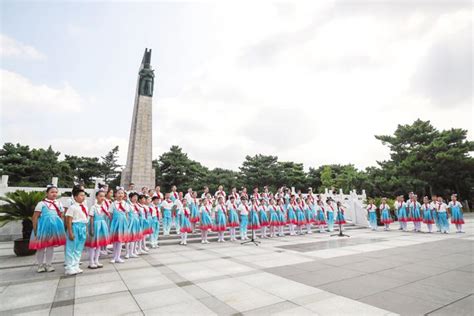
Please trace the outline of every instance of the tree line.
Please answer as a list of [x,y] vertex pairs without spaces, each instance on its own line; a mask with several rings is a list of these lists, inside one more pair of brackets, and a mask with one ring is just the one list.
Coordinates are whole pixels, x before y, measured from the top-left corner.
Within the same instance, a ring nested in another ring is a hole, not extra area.
[[[206,185],[212,190],[216,190],[220,183],[227,189],[245,187],[249,188],[267,185],[273,190],[284,185],[304,190],[309,187],[321,191],[325,188],[343,189],[345,193],[353,189],[360,191],[364,188],[368,196],[386,196],[390,197],[412,191],[422,196],[436,194],[447,196],[455,191],[464,200],[473,201],[474,175],[474,159],[472,155],[474,148],[474,142],[467,139],[467,131],[462,129],[438,130],[428,121],[417,120],[411,124],[398,126],[393,135],[380,135],[374,136],[390,149],[390,159],[378,162],[376,166],[360,170],[351,164],[343,165],[336,164],[311,167],[306,172],[302,163],[278,160],[278,156],[257,154],[253,156],[246,156],[238,171],[220,168],[211,169],[192,159],[179,146],[173,146],[152,163],[156,173],[156,182],[161,185],[163,191],[168,191],[173,184],[182,190],[191,187],[197,190]],[[93,186],[94,178],[102,178],[113,187],[120,183],[120,172],[121,166],[117,163],[118,147],[113,148],[102,158],[65,155],[65,159],[59,160],[60,153],[55,151],[50,147],[46,149],[31,149],[25,145],[5,143],[0,151],[0,173],[10,175],[9,183],[13,186],[45,186],[53,176],[59,177],[60,186],[68,187],[80,181],[89,187]]]

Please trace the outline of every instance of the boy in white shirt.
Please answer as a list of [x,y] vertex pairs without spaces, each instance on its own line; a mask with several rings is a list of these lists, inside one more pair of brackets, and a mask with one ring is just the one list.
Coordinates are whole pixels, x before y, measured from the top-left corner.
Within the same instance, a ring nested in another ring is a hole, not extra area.
[[65,270],[65,275],[73,275],[84,272],[79,267],[81,256],[86,239],[86,234],[88,218],[88,210],[84,203],[86,196],[84,190],[79,189],[73,191],[74,202],[67,210],[65,215],[66,219],[67,232],[65,261],[66,265]]

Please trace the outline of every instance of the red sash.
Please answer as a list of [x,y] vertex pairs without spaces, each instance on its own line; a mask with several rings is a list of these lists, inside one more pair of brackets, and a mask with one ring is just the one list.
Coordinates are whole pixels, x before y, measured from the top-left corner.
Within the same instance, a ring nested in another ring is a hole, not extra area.
[[106,215],[110,220],[112,217],[110,213],[105,209],[103,205],[102,204],[101,209]]
[[122,205],[122,203],[118,203],[118,209],[124,212],[126,211]]
[[220,206],[222,210],[225,214],[227,214],[227,210],[224,204],[220,204]]
[[47,203],[51,204],[49,206],[47,205],[49,209],[52,204],[53,206],[54,207],[56,211],[58,216],[61,217],[61,212],[59,208],[55,203],[54,201],[50,202],[45,199],[42,201],[46,204]]
[[80,204],[80,207],[83,213],[85,214],[86,218],[88,218],[88,214],[86,209],[84,205]]

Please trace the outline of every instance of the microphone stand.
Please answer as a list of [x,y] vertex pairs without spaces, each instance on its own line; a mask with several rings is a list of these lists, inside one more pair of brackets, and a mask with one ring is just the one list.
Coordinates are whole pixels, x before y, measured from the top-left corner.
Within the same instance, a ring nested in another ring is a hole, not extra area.
[[[254,235],[255,237],[254,230],[254,222],[253,217],[252,215],[249,222],[251,226],[251,230],[252,236],[251,234],[251,239],[247,241],[241,242],[241,245],[248,244],[248,243],[252,243],[256,245],[257,247],[262,242],[255,240]],[[249,214],[250,216],[250,213]]]
[[[330,237],[336,236],[341,237],[351,237],[348,235],[343,233],[342,230],[342,225],[340,221],[339,222],[339,233],[333,234],[330,235]],[[341,212],[339,208],[338,206],[337,215],[336,219],[339,218],[340,212]]]

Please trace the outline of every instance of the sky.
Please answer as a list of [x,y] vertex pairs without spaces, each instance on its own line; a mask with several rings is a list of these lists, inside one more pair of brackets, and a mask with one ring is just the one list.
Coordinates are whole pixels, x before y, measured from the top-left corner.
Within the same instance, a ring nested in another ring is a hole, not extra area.
[[471,1],[439,1],[294,1],[144,2],[1,1],[0,56],[0,144],[7,142],[21,143],[35,148],[50,146],[61,153],[83,156],[103,156],[117,144],[120,149],[120,163],[125,164],[138,71],[145,47],[153,49],[151,61],[156,74],[153,104],[153,157],[157,158],[173,145],[179,145],[190,157],[211,168],[218,167],[237,170],[247,155],[261,154],[278,156],[280,161],[302,162],[306,168],[329,164],[353,164],[359,168],[376,165],[378,161],[389,159],[389,150],[373,136],[393,134],[398,124],[409,124],[417,119],[430,120],[437,129],[467,128],[469,139],[473,139],[472,53],[473,39]]

